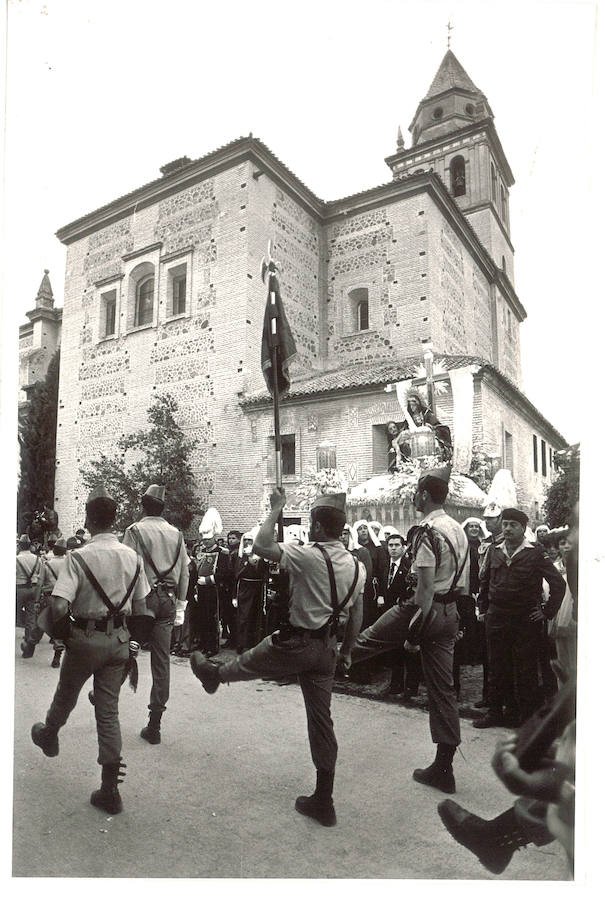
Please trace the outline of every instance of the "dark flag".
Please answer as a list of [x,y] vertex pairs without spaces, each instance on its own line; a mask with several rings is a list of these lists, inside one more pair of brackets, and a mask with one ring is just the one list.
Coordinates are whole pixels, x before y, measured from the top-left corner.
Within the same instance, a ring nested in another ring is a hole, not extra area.
[[[289,365],[296,355],[296,346],[286,316],[280,294],[278,278],[271,270],[269,274],[268,294],[264,318],[261,351],[261,364],[268,390],[274,396],[274,380],[276,374],[278,396],[282,396],[290,388],[290,381],[288,369]],[[276,372],[273,371],[273,358],[272,351],[275,347]]]

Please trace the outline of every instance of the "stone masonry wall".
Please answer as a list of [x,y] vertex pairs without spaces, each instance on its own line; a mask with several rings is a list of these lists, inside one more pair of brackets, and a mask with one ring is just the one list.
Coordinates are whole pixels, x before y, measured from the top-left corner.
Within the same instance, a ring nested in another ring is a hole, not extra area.
[[436,212],[429,218],[430,230],[429,250],[432,275],[431,289],[431,339],[436,350],[449,354],[474,354],[492,362],[494,358],[488,281],[460,239],[442,216]]
[[491,209],[484,207],[484,208],[469,212],[465,214],[470,224],[498,267],[503,269],[502,258],[505,262],[506,273],[514,286],[514,254],[497,221]]
[[496,302],[496,317],[498,332],[499,360],[499,368],[517,385],[521,388],[522,382],[520,346],[520,324],[515,315],[509,307],[508,303],[496,288],[495,292]]
[[[242,165],[175,195],[68,247],[64,311],[57,456],[56,502],[63,527],[68,533],[83,523],[85,497],[78,468],[103,452],[113,452],[118,437],[146,426],[146,411],[158,394],[169,392],[179,403],[178,419],[187,436],[199,441],[192,458],[202,506],[214,502],[216,449],[226,443],[221,414],[225,393],[242,389],[236,378],[244,357],[246,288],[245,276],[246,216],[238,194],[246,166]],[[150,325],[134,328],[128,308],[133,296],[128,274],[142,263],[153,268],[156,288],[154,319]],[[187,267],[188,297],[186,315],[173,317],[166,270],[176,262]],[[103,339],[99,325],[102,320],[101,296],[109,287],[117,291],[117,336]],[[129,259],[121,258],[161,242],[160,246]]]
[[[255,391],[265,386],[260,360],[262,328],[268,287],[262,282],[259,270],[270,239],[273,243],[273,254],[280,267],[280,284],[285,311],[297,346],[298,357],[290,373],[308,372],[319,365],[319,259],[321,236],[318,225],[312,217],[265,175],[253,179],[254,166],[248,165],[240,181],[241,205],[246,205],[245,257],[240,262],[245,294],[238,313],[242,316],[242,351],[237,358],[238,371],[226,377],[221,397],[220,415],[220,431],[217,435],[218,449],[214,459],[215,497],[225,528],[238,527],[256,521],[263,484],[262,442],[254,426],[254,419],[243,415],[239,401],[241,391]],[[230,320],[235,322],[235,311]]]
[[[431,203],[426,197],[413,196],[380,208],[339,220],[327,227],[327,325],[328,357],[333,361],[351,362],[384,360],[398,356],[421,355],[422,340],[430,334],[428,306],[430,271],[426,257],[427,239],[426,213]],[[358,331],[355,316],[355,303],[349,293],[359,288],[367,288],[369,301],[369,330]]]
[[[512,435],[513,451],[513,476],[517,490],[517,502],[532,518],[535,512],[536,501],[541,509],[544,500],[544,489],[552,482],[554,471],[549,465],[550,457],[549,449],[554,449],[540,430],[509,402],[508,397],[495,387],[483,381],[481,385],[481,408],[483,439],[490,451],[503,456],[504,429]],[[534,473],[533,458],[533,434],[537,435],[539,450],[541,440],[545,439],[547,446],[547,477],[541,476],[541,461],[539,455],[539,474]]]

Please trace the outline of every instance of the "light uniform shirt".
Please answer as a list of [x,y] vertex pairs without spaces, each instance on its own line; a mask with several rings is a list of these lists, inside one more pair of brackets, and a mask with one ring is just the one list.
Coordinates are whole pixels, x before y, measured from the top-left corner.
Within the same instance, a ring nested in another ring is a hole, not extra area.
[[[293,626],[313,630],[318,629],[325,625],[332,613],[330,583],[326,562],[320,550],[312,544],[302,546],[292,543],[285,544],[279,543],[281,551],[280,567],[290,575],[290,597],[289,602],[290,622]],[[354,558],[350,552],[345,549],[339,540],[322,542],[333,565],[339,605],[341,604],[352,585],[355,571]],[[347,615],[355,600],[363,594],[366,576],[365,566],[359,562],[359,574],[356,587],[344,611]]]
[[[101,533],[93,536],[87,544],[76,551],[86,563],[114,606],[119,606],[124,598],[133,579],[139,561],[136,552],[120,543],[116,535],[109,533]],[[53,595],[69,601],[72,615],[79,618],[92,619],[103,619],[110,613],[107,608],[76,561],[69,554],[53,590]],[[145,615],[147,611],[145,599],[150,589],[143,567],[141,565],[138,579],[128,601],[120,611],[124,614]]]
[[52,593],[57,580],[67,561],[68,554],[57,556],[52,556],[45,561],[42,574],[42,582],[41,591],[43,594]]
[[36,585],[42,568],[40,558],[29,550],[21,550],[16,557],[16,584],[23,586],[27,585],[28,576],[31,580],[31,584]]
[[428,514],[420,524],[431,526],[437,535],[441,551],[441,558],[439,566],[435,569],[436,562],[434,553],[430,547],[427,540],[422,540],[412,567],[412,571],[417,572],[419,568],[435,568],[434,587],[434,594],[445,594],[451,589],[456,569],[456,564],[449,547],[439,532],[447,536],[455,550],[459,567],[467,555],[462,572],[457,582],[457,589],[461,594],[468,595],[470,588],[470,561],[467,552],[468,542],[462,526],[441,509],[437,509]]
[[[176,607],[177,611],[184,610],[186,606],[189,581],[189,559],[183,538],[179,530],[169,523],[162,516],[144,516],[136,525],[145,542],[146,547],[156,567],[161,574],[167,570],[173,563],[180,542],[180,554],[175,566],[166,577],[166,582],[174,588],[178,597]],[[123,544],[136,550],[143,562],[147,579],[150,585],[154,585],[158,580],[153,570],[145,560],[138,542],[130,526],[124,534]]]

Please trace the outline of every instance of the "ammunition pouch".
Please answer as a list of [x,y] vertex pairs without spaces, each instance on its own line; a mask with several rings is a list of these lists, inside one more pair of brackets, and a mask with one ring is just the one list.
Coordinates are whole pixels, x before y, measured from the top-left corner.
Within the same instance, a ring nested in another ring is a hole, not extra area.
[[150,614],[156,621],[170,619],[174,620],[176,612],[176,588],[169,584],[160,582],[153,586],[146,598],[146,604]]

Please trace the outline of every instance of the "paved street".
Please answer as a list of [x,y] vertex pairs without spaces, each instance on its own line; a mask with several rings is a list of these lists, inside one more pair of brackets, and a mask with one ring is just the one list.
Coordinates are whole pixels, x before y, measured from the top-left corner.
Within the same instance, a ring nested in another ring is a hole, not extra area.
[[[294,797],[314,789],[314,773],[307,742],[304,708],[298,687],[259,681],[222,686],[214,697],[206,694],[190,672],[188,660],[171,659],[172,697],[163,722],[161,746],[149,746],[138,735],[145,722],[150,682],[148,653],[139,656],[140,682],[136,695],[125,685],[121,695],[120,712],[127,777],[121,789],[125,810],[111,818],[89,805],[89,794],[100,782],[93,709],[86,698],[87,685],[67,726],[60,733],[60,757],[49,760],[30,740],[31,723],[43,719],[59,675],[50,666],[52,651],[45,638],[32,660],[23,660],[17,647],[23,630],[16,630],[14,820],[14,876],[241,877],[476,879],[495,878],[448,836],[435,808],[444,795],[413,782],[410,770],[433,760],[426,712],[340,694],[333,697],[333,715],[340,747],[335,789],[338,826],[328,830],[294,812]],[[478,731],[462,720],[463,752],[456,757],[457,801],[482,815],[494,816],[509,806],[512,798],[492,774],[488,761],[499,730]],[[567,879],[564,854],[557,844],[518,851],[501,879]]]

